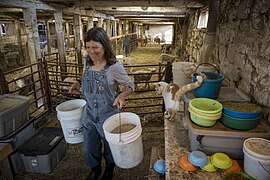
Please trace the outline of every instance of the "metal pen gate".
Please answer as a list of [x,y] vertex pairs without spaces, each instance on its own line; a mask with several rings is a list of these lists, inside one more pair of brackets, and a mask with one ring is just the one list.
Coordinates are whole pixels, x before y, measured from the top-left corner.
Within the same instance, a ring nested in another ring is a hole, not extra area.
[[[164,77],[166,64],[144,64],[140,65],[128,65],[124,66],[126,69],[131,80],[134,80],[134,75],[139,75],[133,71],[130,71],[130,69],[142,69],[155,68],[156,72],[140,73],[138,74],[142,74],[151,76],[151,80],[147,81],[141,81],[137,83],[138,88],[132,94],[128,96],[126,100],[127,104],[123,109],[123,111],[133,112],[137,114],[144,119],[154,118],[156,116],[163,116],[163,100],[162,96],[157,94],[154,88],[154,83],[161,81]],[[53,109],[60,103],[64,101],[76,98],[83,98],[81,94],[73,94],[68,92],[69,87],[73,84],[76,80],[81,79],[81,74],[83,66],[75,62],[71,62],[63,63],[59,62],[57,56],[45,56],[44,59],[45,74],[46,74],[50,91],[51,100]],[[65,67],[67,70],[67,72],[61,72],[61,67]],[[144,83],[149,83],[149,88],[144,88]],[[121,87],[118,92],[121,93]]]

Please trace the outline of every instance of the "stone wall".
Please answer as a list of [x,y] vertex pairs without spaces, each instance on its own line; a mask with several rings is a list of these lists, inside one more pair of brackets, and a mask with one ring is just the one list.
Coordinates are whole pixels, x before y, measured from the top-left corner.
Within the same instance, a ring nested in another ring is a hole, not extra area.
[[[252,101],[263,107],[265,117],[269,114],[270,108],[270,27],[270,4],[268,0],[257,1],[243,0],[237,0],[233,1],[227,0],[222,0],[220,3],[220,14],[218,27],[216,36],[215,49],[211,58],[210,61],[218,65],[222,73],[226,77],[223,83],[223,86],[236,87],[251,97]],[[187,41],[185,55],[190,62],[198,62],[199,54],[199,50],[203,42],[203,37],[206,31],[197,29],[198,15],[199,11],[190,14]]]
[[225,0],[220,2],[220,18],[216,40],[216,48],[214,53],[214,57],[219,64],[221,71],[225,76],[227,85],[233,87],[237,87],[246,93],[251,96],[252,100],[267,109],[266,114],[268,113],[270,105],[270,36],[270,4],[268,0],[257,1],[243,0],[239,0],[233,1]]
[[184,57],[185,55],[185,59],[186,59],[190,62],[198,62],[199,56],[199,50],[202,45],[203,41],[203,37],[205,33],[205,29],[197,29],[197,24],[199,16],[199,11],[197,11],[192,14],[190,14],[189,21],[189,25],[187,33],[187,41]]

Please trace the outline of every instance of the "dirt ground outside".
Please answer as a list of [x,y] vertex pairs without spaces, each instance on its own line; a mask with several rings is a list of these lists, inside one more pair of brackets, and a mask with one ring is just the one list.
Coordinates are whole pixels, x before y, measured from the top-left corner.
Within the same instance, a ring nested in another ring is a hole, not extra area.
[[[124,169],[117,167],[114,172],[114,180],[128,180],[149,179],[149,174],[150,160],[152,147],[154,147],[164,143],[164,127],[163,118],[162,114],[147,116],[147,119],[143,119],[142,126],[142,135],[144,157],[142,162],[137,166],[133,168],[129,169]],[[50,174],[29,173],[22,171],[15,175],[16,180],[56,180],[81,180],[86,179],[91,169],[87,167],[84,162],[82,150],[82,143],[78,144],[68,144],[67,152],[64,158],[56,167]],[[140,47],[131,53],[129,57],[131,58],[133,64],[146,64],[157,63],[159,60],[159,56],[161,53],[161,49],[159,45],[154,47]],[[47,126],[62,127],[57,119],[56,113],[54,111],[47,119]],[[103,164],[104,167],[104,161]]]

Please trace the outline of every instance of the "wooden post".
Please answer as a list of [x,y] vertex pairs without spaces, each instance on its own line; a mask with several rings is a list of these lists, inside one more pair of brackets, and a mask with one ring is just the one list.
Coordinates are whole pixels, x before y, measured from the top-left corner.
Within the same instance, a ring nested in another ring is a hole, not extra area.
[[[28,41],[28,50],[30,58],[30,62],[33,63],[37,63],[39,58],[40,60],[41,58],[41,51],[39,43],[38,27],[37,22],[37,18],[36,9],[34,6],[26,9],[23,9],[24,20],[25,22],[25,27],[27,35]],[[36,99],[40,99],[36,102],[38,102],[37,107],[39,107],[43,105],[43,97],[42,99],[43,93],[41,87],[39,73],[34,73],[33,76],[34,82],[36,82],[34,86],[35,90],[35,94],[34,95]],[[38,72],[39,70],[37,65],[33,65],[30,69],[34,72]]]
[[50,28],[48,20],[45,21],[46,27],[45,25],[46,29],[47,41],[47,47],[48,53],[51,53],[51,39],[50,32]]
[[0,85],[1,89],[0,87],[1,91],[0,90],[1,94],[5,94],[9,93],[9,89],[7,83],[5,79],[4,73],[3,72],[1,68],[0,71]]
[[103,28],[103,18],[98,18],[98,25],[96,26],[101,27]]
[[24,62],[23,63],[24,66],[25,64],[26,66],[27,62],[24,56],[22,45],[21,30],[20,22],[19,20],[15,20],[14,23],[15,25],[14,32],[16,39],[16,41],[19,47],[19,53],[20,61]]
[[[61,12],[56,12],[54,13],[55,23],[56,33],[59,56],[60,63],[65,64],[66,62],[65,50],[64,41],[63,25],[62,22],[63,21],[62,14]],[[61,75],[63,81],[66,78],[66,74],[67,70],[66,66],[60,66],[61,68]]]
[[88,30],[94,27],[93,19],[92,15],[91,17],[88,17],[87,20],[87,30]]
[[11,170],[8,159],[8,154],[9,156],[12,152],[12,149],[11,144],[5,143],[0,143],[0,169],[2,173],[1,176],[2,177],[5,179],[9,180],[13,180],[13,176]]
[[118,29],[118,35],[122,35],[123,34],[122,27],[122,22],[123,21],[119,20]]
[[67,47],[68,50],[70,46],[70,42],[69,35],[70,34],[69,27],[69,23],[67,22],[65,23],[66,31],[66,36],[67,42],[65,43],[67,43],[66,47]]
[[[74,26],[75,33],[74,31],[75,37],[76,51],[78,64],[82,64],[82,55],[81,50],[82,46],[81,31],[81,16],[79,15],[74,15],[74,24],[75,28]],[[82,73],[81,69],[80,68],[80,73]]]
[[172,64],[169,62],[167,62],[165,73],[165,76],[164,81],[168,83],[171,83],[172,79]]

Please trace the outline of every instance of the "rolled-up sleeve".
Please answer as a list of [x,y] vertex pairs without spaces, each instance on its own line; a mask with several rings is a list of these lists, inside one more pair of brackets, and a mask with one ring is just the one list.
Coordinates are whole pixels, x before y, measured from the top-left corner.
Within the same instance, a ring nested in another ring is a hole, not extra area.
[[117,62],[117,63],[112,66],[114,66],[113,71],[114,80],[118,83],[124,86],[129,86],[133,91],[135,90],[135,86],[133,82],[131,80],[127,74],[126,70],[125,69],[121,63]]

